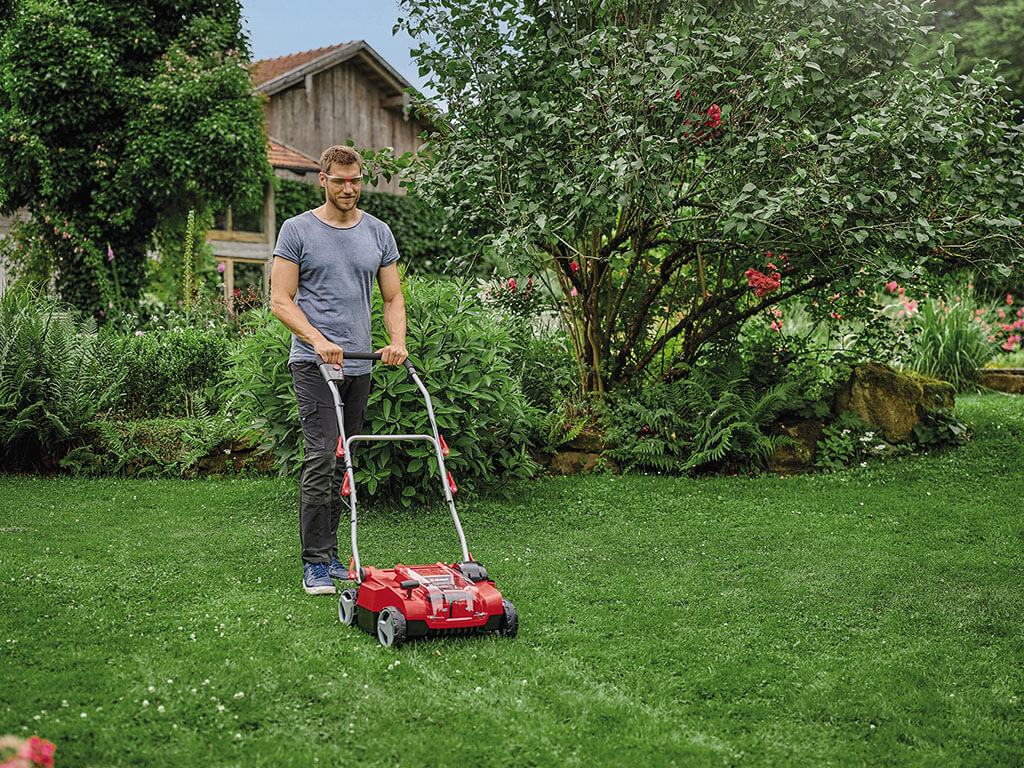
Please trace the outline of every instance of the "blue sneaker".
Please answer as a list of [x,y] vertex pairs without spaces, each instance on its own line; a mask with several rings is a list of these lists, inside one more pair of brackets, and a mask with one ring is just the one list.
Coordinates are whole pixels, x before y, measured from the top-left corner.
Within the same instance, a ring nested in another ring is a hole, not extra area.
[[336,590],[335,586],[328,572],[328,564],[320,562],[321,563],[308,563],[304,564],[303,588],[307,594],[335,594]]
[[345,565],[335,557],[331,561],[328,565],[328,573],[331,578],[339,580],[348,580],[348,567]]

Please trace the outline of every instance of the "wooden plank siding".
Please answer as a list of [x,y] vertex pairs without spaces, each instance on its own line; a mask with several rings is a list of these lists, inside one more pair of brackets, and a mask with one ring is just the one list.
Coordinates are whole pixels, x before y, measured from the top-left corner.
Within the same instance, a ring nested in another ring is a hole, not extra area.
[[[328,146],[352,141],[356,147],[393,147],[396,154],[415,150],[420,146],[419,134],[425,126],[414,118],[406,119],[399,108],[383,108],[381,101],[395,95],[390,89],[385,90],[374,73],[356,59],[349,59],[317,73],[270,97],[265,107],[269,134],[315,158]],[[374,190],[402,194],[396,180],[377,185]]]

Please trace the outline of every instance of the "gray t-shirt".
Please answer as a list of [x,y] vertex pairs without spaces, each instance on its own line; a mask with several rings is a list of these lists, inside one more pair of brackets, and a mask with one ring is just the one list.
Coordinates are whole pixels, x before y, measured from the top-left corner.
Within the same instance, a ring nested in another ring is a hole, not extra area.
[[[322,221],[309,210],[283,222],[273,254],[299,265],[299,278],[295,301],[312,325],[329,340],[341,346],[344,351],[371,351],[371,299],[374,281],[380,269],[397,261],[399,256],[395,239],[389,226],[365,211],[356,225],[346,228],[334,227]],[[293,334],[289,362],[316,361],[316,356],[311,346]],[[370,373],[370,361],[345,361],[344,368],[346,375],[353,376]]]

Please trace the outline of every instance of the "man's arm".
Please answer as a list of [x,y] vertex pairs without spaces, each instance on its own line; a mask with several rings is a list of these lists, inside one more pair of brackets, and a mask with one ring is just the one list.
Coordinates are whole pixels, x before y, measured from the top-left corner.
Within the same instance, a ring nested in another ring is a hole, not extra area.
[[310,324],[304,313],[295,303],[294,298],[297,291],[299,278],[299,266],[293,262],[275,255],[273,261],[271,275],[271,306],[273,314],[297,336],[311,345],[316,353],[326,362],[340,364],[343,360],[343,350],[337,345],[327,340],[320,331]]
[[377,275],[383,301],[384,322],[390,337],[390,344],[380,350],[382,362],[391,365],[401,365],[408,356],[406,345],[406,317],[404,301],[397,264],[393,263],[380,269]]

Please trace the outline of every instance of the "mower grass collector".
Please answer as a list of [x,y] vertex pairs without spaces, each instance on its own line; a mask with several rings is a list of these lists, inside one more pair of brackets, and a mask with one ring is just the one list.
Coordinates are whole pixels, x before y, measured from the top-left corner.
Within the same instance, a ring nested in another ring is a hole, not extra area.
[[[514,638],[519,628],[516,608],[497,589],[484,567],[471,558],[453,498],[457,488],[443,461],[450,451],[437,427],[429,394],[412,364],[407,360],[405,365],[409,379],[417,386],[424,399],[433,434],[357,435],[345,436],[342,404],[337,384],[343,380],[342,365],[321,363],[319,367],[333,398],[339,430],[337,457],[344,460],[346,472],[341,492],[349,500],[352,558],[348,576],[357,586],[340,592],[338,613],[341,624],[356,625],[372,635],[385,647],[400,647],[407,639],[434,636],[492,633]],[[453,564],[401,565],[384,569],[361,566],[357,538],[357,505],[351,447],[355,442],[424,440],[433,444],[443,490],[461,545],[462,561]],[[344,353],[349,360],[380,360],[380,353]]]

